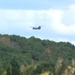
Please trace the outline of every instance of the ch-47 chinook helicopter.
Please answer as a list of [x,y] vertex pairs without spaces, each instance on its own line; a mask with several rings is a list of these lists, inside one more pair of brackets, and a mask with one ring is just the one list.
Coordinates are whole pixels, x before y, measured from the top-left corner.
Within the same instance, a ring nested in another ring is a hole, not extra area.
[[41,26],[37,26],[39,27],[32,27],[33,30],[40,30],[41,28]]

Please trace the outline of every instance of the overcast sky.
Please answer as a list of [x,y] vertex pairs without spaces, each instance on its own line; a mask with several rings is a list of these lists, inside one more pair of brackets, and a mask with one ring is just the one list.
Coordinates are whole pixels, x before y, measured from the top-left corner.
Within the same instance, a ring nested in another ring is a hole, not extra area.
[[[66,41],[73,43],[71,44],[75,44],[75,0],[0,0],[0,34],[7,34],[11,35],[13,34],[22,36],[27,37],[35,36],[36,37],[43,39],[47,39],[59,42],[60,41],[64,41],[68,42]],[[42,27],[42,29],[40,30],[31,30],[33,29],[29,26],[33,26],[38,27],[40,24]]]

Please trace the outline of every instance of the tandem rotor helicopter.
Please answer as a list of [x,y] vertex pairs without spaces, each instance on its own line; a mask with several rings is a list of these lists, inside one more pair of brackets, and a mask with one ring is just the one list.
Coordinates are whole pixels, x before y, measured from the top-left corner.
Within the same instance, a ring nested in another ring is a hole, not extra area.
[[32,27],[33,30],[40,30],[41,28],[41,26],[36,27],[32,26],[34,27],[31,26],[29,27]]

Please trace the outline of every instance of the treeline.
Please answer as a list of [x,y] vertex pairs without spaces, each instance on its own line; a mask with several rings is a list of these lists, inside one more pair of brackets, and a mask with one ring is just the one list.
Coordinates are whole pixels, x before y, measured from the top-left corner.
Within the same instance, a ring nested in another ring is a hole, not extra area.
[[36,38],[33,36],[29,38],[24,37],[17,35],[2,35],[1,33],[0,38],[0,75],[5,75],[3,74],[8,75],[32,75],[30,74],[34,75],[38,75],[45,71],[50,71],[54,74],[56,74],[55,71],[55,67],[57,62],[62,60],[61,64],[62,63],[64,66],[65,64],[64,68],[67,68],[65,67],[72,64],[72,60],[75,59],[75,46],[68,42],[58,42],[47,40],[41,40],[40,38]]

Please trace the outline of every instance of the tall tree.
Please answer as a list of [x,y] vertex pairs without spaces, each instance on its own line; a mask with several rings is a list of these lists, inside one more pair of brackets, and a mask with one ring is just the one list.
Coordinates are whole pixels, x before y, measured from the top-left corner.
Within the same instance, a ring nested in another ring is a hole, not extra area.
[[11,71],[12,75],[20,75],[20,70],[19,65],[15,57],[14,56],[11,60],[10,65],[11,63]]

